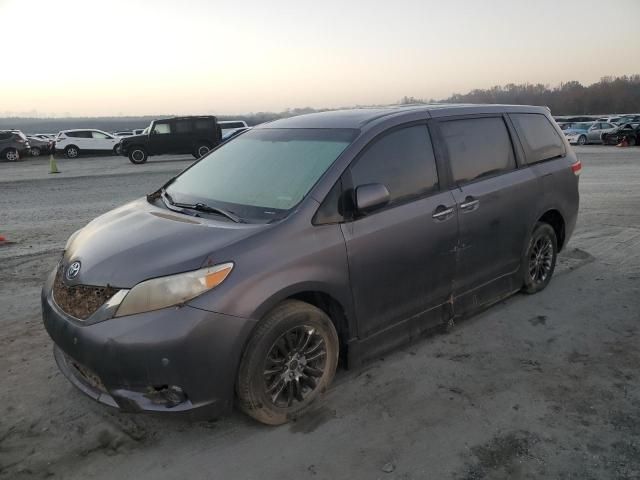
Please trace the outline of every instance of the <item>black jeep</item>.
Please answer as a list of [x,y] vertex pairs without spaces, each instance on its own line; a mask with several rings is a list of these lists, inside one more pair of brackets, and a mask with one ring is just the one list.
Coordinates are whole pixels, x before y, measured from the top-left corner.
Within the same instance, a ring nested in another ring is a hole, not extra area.
[[215,116],[189,116],[155,120],[145,130],[143,134],[125,137],[116,148],[121,155],[127,156],[132,163],[137,164],[145,163],[150,155],[173,154],[181,154],[190,153],[196,158],[203,156],[221,142],[221,130]]

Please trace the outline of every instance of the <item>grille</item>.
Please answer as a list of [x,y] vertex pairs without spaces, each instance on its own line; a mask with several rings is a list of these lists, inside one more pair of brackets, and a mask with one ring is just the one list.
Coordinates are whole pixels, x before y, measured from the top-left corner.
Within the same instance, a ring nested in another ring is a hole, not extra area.
[[61,265],[57,272],[53,288],[53,297],[57,305],[66,313],[78,319],[85,320],[91,316],[97,310],[119,290],[109,286],[104,287],[83,285],[67,286],[63,283],[63,269]]

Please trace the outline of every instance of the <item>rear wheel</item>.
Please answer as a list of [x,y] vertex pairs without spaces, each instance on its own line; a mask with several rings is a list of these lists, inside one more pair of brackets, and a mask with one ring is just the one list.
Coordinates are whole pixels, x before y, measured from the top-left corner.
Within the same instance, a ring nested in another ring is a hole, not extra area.
[[334,376],[338,361],[339,344],[337,332],[329,317],[321,310],[307,303],[295,300],[287,300],[270,312],[258,325],[244,351],[237,377],[236,389],[239,408],[258,421],[270,425],[280,425],[302,414],[329,386]]
[[577,143],[579,145],[585,145],[587,142],[587,137],[583,135],[582,135],[578,138]]
[[68,145],[70,146],[65,147],[64,152],[66,157],[69,158],[76,158],[79,156],[80,152],[79,148],[77,146],[73,145]]
[[19,160],[19,155],[17,150],[15,149],[8,149],[3,153],[3,157],[8,161],[13,162]]
[[193,155],[196,158],[200,158],[205,155],[211,150],[211,146],[207,144],[204,143],[196,145]]
[[554,230],[548,223],[537,223],[534,229],[526,252],[522,260],[523,282],[523,291],[530,294],[536,293],[544,289],[550,281],[555,268],[557,256],[557,238]]
[[139,146],[133,146],[129,151],[128,157],[131,162],[135,164],[142,164],[146,162],[148,158],[148,153],[143,147]]
[[637,142],[635,137],[629,137],[628,141],[628,145],[630,146],[634,146],[638,143]]
[[36,157],[41,155],[41,151],[39,147],[32,147],[30,150],[30,154],[35,157]]

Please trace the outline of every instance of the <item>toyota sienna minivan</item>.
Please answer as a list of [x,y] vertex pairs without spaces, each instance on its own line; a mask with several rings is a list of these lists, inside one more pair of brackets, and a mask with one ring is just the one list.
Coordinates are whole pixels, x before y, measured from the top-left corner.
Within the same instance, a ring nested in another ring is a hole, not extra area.
[[265,424],[280,424],[299,415],[331,385],[338,363],[352,368],[439,327],[451,327],[454,319],[469,315],[516,292],[536,293],[549,285],[559,251],[566,246],[576,223],[579,202],[578,181],[581,165],[546,108],[525,106],[436,105],[331,111],[280,120],[251,129],[215,149],[153,193],[100,216],[70,237],[59,263],[46,282],[42,295],[44,324],[55,344],[54,355],[60,369],[75,386],[98,401],[125,411],[204,412],[213,417],[230,411],[234,403],[250,416]]

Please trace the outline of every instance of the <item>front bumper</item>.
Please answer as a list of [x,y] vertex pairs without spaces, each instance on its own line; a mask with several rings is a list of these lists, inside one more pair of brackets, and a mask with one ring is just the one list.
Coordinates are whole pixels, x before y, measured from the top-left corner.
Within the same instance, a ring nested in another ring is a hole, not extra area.
[[[182,412],[196,410],[208,416],[216,416],[229,413],[233,406],[235,378],[243,347],[255,323],[251,320],[219,314],[187,306],[175,307],[88,324],[67,315],[56,305],[52,293],[53,273],[42,291],[43,322],[55,345],[55,358],[61,371],[73,384],[90,397],[104,404],[126,411]],[[185,394],[178,402],[167,401],[166,392],[176,388]]]

